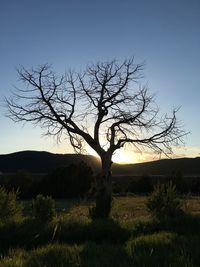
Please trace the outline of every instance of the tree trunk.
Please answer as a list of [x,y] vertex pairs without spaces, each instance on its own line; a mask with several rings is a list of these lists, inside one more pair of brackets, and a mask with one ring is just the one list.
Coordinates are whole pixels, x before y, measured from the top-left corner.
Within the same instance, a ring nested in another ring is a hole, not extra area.
[[112,179],[111,171],[111,167],[112,163],[111,158],[112,155],[109,155],[108,153],[101,157],[102,169],[101,175],[98,176],[96,180],[96,203],[95,212],[94,216],[97,218],[108,218],[110,214],[112,201],[112,182],[111,177]]

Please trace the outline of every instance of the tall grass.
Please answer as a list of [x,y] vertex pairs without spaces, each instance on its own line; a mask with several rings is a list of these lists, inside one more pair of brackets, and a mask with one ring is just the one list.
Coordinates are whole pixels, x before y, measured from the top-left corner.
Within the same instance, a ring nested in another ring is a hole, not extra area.
[[[200,198],[187,198],[180,201],[187,203],[186,207],[187,213],[172,224],[168,225],[153,220],[145,208],[146,197],[126,197],[114,199],[114,204],[112,212],[112,218],[109,220],[99,220],[93,221],[89,218],[88,209],[91,204],[90,202],[86,203],[70,202],[70,206],[67,202],[59,203],[60,212],[53,220],[44,224],[26,214],[26,219],[9,223],[0,224],[0,267],[60,267],[64,266],[97,267],[128,267],[132,266],[145,267],[166,267],[170,266],[175,267],[191,267],[200,266],[200,260],[199,256],[200,246],[200,213]],[[65,204],[67,208],[64,212]]]
[[147,267],[194,267],[200,266],[199,252],[197,248],[199,245],[197,238],[192,238],[189,244],[185,238],[172,233],[165,232],[161,232],[151,235],[141,236],[135,239],[131,239],[123,244],[118,244],[114,245],[107,243],[97,244],[93,242],[88,242],[78,245],[72,245],[60,243],[49,244],[45,246],[39,247],[30,251],[20,250],[12,250],[5,258],[1,260],[0,267],[63,267],[72,267],[76,266],[85,267]]
[[12,222],[13,221],[17,221],[21,219],[22,212],[22,208],[21,204],[17,202],[18,192],[19,191],[14,191],[8,192],[5,188],[0,186],[0,224]]

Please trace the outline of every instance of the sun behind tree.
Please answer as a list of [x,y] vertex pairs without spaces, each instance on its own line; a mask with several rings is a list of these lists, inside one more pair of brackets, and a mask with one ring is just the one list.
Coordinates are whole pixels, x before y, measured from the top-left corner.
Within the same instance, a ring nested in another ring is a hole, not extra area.
[[141,78],[142,64],[134,64],[134,58],[119,63],[115,60],[107,62],[100,62],[88,66],[84,73],[69,72],[61,76],[56,75],[48,65],[43,65],[34,69],[28,70],[24,68],[18,70],[18,75],[20,79],[27,87],[22,87],[15,92],[12,97],[6,100],[8,111],[8,116],[16,122],[29,122],[40,125],[45,130],[47,135],[56,135],[59,139],[63,133],[67,135],[75,151],[81,152],[83,148],[83,144],[86,143],[98,154],[101,160],[102,172],[96,179],[96,206],[93,215],[96,217],[108,217],[111,209],[112,193],[112,184],[111,175],[112,157],[115,152],[127,144],[131,144],[136,149],[144,148],[152,150],[158,153],[163,153],[167,154],[172,153],[172,146],[180,143],[185,133],[178,125],[176,117],[177,110],[173,110],[171,116],[158,117],[158,108],[154,100],[154,96],[150,94],[146,87],[138,86],[138,82]]

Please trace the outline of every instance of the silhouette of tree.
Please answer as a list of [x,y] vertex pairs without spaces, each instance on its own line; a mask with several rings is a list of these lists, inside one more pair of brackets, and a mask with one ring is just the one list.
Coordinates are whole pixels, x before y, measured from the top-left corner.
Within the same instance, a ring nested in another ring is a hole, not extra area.
[[141,72],[143,69],[143,64],[134,64],[134,57],[120,63],[116,60],[88,65],[84,73],[78,73],[71,71],[60,77],[54,73],[49,65],[42,65],[37,68],[29,70],[22,68],[18,71],[19,79],[28,86],[25,88],[19,88],[13,93],[12,97],[6,100],[9,112],[8,116],[16,122],[31,122],[45,129],[47,135],[55,135],[59,140],[63,133],[67,135],[75,151],[79,152],[83,151],[85,142],[99,155],[102,165],[102,173],[97,179],[96,184],[97,192],[95,213],[97,217],[105,217],[109,216],[112,198],[111,169],[113,153],[127,144],[132,144],[135,149],[147,148],[159,153],[163,153],[167,155],[172,152],[172,146],[180,143],[185,133],[179,125],[176,116],[177,111],[175,108],[170,116],[166,115],[161,118],[158,113],[158,108],[154,101],[154,96],[150,94],[146,86],[140,87],[137,82],[142,78]]

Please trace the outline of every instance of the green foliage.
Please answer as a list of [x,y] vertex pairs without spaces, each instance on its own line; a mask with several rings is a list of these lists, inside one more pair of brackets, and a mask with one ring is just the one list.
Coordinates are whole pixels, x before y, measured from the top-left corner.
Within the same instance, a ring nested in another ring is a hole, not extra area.
[[165,222],[172,220],[170,219],[175,219],[179,215],[181,210],[180,205],[180,201],[178,198],[176,190],[176,186],[171,182],[164,184],[160,184],[160,183],[155,186],[154,190],[150,196],[148,198],[146,204],[147,208],[154,217],[160,221]]
[[81,222],[77,220],[70,220],[58,221],[56,225],[54,233],[54,240],[61,242],[74,243],[80,243],[90,241],[98,243],[102,243],[104,242],[116,244],[114,243],[122,243],[130,237],[130,233],[127,229],[123,227],[118,223],[112,220],[97,220],[90,222]]
[[6,188],[0,187],[0,222],[2,223],[6,223],[18,220],[21,218],[22,211],[22,207],[17,201],[18,191],[13,191],[9,192],[4,189]]
[[79,247],[75,245],[74,246],[55,244],[51,245],[49,245],[45,247],[42,247],[33,251],[26,262],[26,266],[29,267],[41,267],[43,266],[54,267],[58,266],[62,267],[75,266],[80,266],[80,258],[79,256],[81,248],[79,245]]
[[14,250],[10,252],[9,258],[4,260],[0,263],[0,267],[42,267],[46,266],[51,267],[68,267],[81,266],[80,263],[80,255],[82,248],[82,246],[78,246],[74,245],[75,246],[56,244],[49,244],[49,245],[35,249],[31,251],[28,254],[26,251],[22,250]]
[[178,235],[166,232],[161,232],[155,234],[138,237],[130,240],[124,244],[114,244],[116,245],[105,243],[97,244],[93,242],[87,242],[83,244],[76,245],[64,244],[54,243],[56,244],[50,244],[27,251],[17,249],[12,251],[0,261],[0,267],[42,267],[46,266],[51,267],[72,267],[76,266],[83,267],[145,267],[181,267],[193,267],[200,266],[199,255],[199,244],[196,238],[191,238],[191,244],[187,245],[185,239],[177,236]]
[[28,252],[21,250],[12,251],[7,258],[3,259],[0,264],[0,267],[42,267],[46,266],[51,267],[73,267],[75,266],[84,267],[131,267],[129,260],[124,247],[117,245],[114,247],[108,244],[96,244],[92,242],[88,242],[82,245],[55,244],[50,244],[46,246],[40,247]]
[[32,202],[33,215],[35,218],[36,219],[42,222],[47,222],[51,220],[55,215],[55,201],[50,197],[49,196],[45,197],[41,195],[37,195],[37,196]]
[[[145,208],[145,197],[121,197],[114,199],[114,209],[112,215],[114,219],[100,220],[91,221],[88,216],[87,207],[92,203],[80,202],[71,202],[67,204],[66,200],[59,204],[59,210],[66,206],[67,211],[61,213],[53,220],[47,224],[41,224],[40,222],[28,217],[23,220],[13,222],[9,224],[0,224],[0,267],[41,267],[45,266],[52,267],[66,267],[70,266],[91,267],[154,267],[193,267],[200,266],[199,252],[200,248],[200,214],[185,214],[181,218],[181,224],[176,222],[167,227],[155,220],[151,220]],[[191,207],[195,207],[195,211],[200,211],[199,197],[187,199],[190,211],[194,211]]]
[[186,267],[190,267],[194,266],[190,256],[188,252],[192,251],[192,247],[185,249],[185,241],[182,237],[178,237],[178,235],[173,233],[165,232],[161,232],[148,235],[142,235],[138,237],[127,242],[127,249],[130,260],[132,264],[131,266],[138,267],[144,266],[145,267],[153,267],[158,266],[167,267],[171,266],[176,267],[182,266]]

